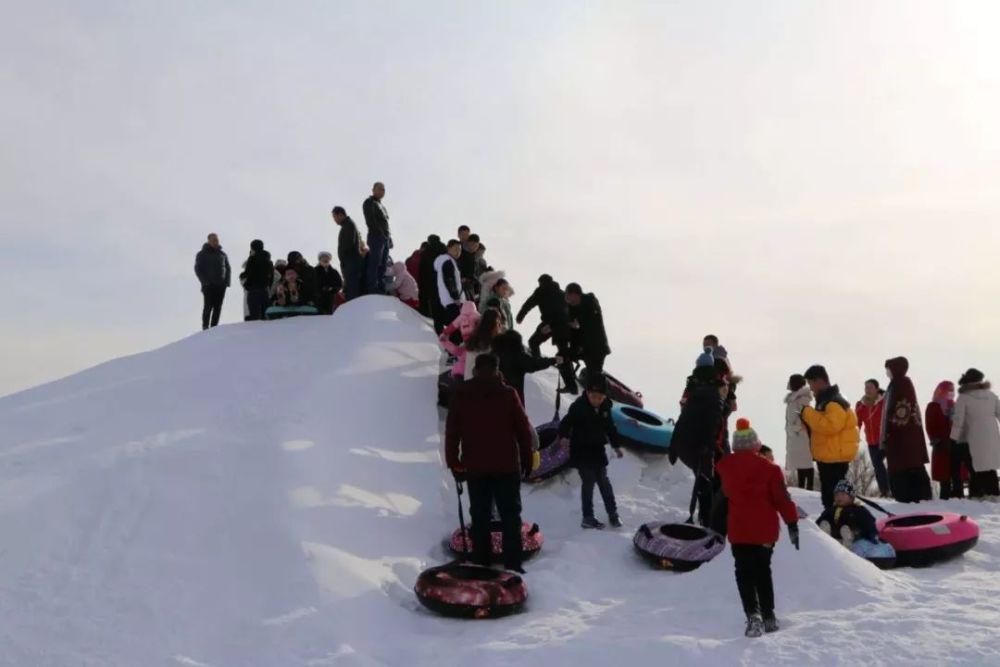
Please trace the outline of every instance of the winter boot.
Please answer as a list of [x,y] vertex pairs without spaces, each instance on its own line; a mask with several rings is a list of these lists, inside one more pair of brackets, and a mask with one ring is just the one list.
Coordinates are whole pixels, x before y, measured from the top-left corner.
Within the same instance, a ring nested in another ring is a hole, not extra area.
[[769,634],[770,633],[776,632],[781,628],[776,618],[773,613],[764,616],[763,620],[763,624],[764,632]]
[[623,525],[618,514],[609,514],[609,523],[611,527],[616,528],[622,528]]
[[854,534],[850,527],[845,525],[841,527],[840,534],[840,539],[843,546],[849,549],[852,547],[855,539]]
[[760,638],[764,633],[764,622],[759,614],[754,614],[747,617],[745,636],[749,638]]
[[582,528],[587,529],[603,529],[605,525],[593,517],[584,517],[581,523]]

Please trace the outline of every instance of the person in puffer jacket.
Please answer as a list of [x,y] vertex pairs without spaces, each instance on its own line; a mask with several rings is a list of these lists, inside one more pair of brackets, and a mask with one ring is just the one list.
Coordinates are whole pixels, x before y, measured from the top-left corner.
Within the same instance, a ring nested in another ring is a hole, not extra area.
[[826,368],[815,364],[807,370],[804,376],[816,400],[815,407],[806,406],[802,411],[801,416],[810,433],[812,454],[818,466],[822,501],[824,508],[832,507],[834,486],[846,476],[849,465],[857,454],[860,436],[856,414],[841,394],[837,386],[830,383]]
[[847,479],[839,481],[834,490],[834,505],[823,512],[816,521],[821,530],[840,542],[843,546],[850,548],[856,540],[862,539],[872,542],[878,542],[878,535],[876,521],[872,514],[864,507],[857,502],[855,488]]
[[412,308],[419,311],[420,306],[418,286],[416,281],[407,269],[403,262],[397,262],[392,265],[390,270],[394,278],[394,292],[397,297]]
[[481,317],[474,303],[466,301],[462,304],[461,311],[458,317],[445,327],[439,338],[442,348],[457,359],[451,369],[452,375],[461,378],[465,378],[466,362],[466,349],[463,345],[472,335],[478,327]]
[[779,516],[787,523],[790,540],[799,549],[798,511],[788,494],[782,470],[758,455],[761,442],[747,419],[738,419],[732,443],[733,454],[721,459],[716,467],[722,483],[722,489],[729,501],[728,534],[735,562],[736,580],[747,621],[746,636],[755,637],[778,630],[779,626],[774,611],[774,595],[771,562],[774,547],[780,536]]

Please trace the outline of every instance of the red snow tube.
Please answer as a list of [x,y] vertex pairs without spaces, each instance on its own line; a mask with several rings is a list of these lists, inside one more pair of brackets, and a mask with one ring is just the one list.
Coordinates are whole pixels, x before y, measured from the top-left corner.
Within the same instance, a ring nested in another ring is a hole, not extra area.
[[963,515],[946,512],[940,513],[922,513],[888,517],[879,520],[877,524],[880,539],[892,545],[897,552],[897,565],[924,567],[936,562],[953,558],[970,550],[977,544],[979,536],[979,528],[976,522]]
[[[604,372],[608,385],[608,396],[613,401],[639,408],[644,408],[642,393],[633,390],[616,378]],[[580,371],[580,380],[581,384],[586,385],[587,381],[586,368]]]
[[[539,552],[544,542],[544,537],[537,524],[531,524],[524,522],[521,529],[522,547],[522,559],[529,559]],[[448,543],[448,547],[455,555],[462,556],[464,552],[464,545],[467,541],[470,557],[473,549],[471,533],[467,529],[464,541],[461,529],[457,529],[452,535]],[[500,521],[491,521],[491,530],[492,553],[494,560],[499,561],[502,556],[502,526]]]
[[480,619],[501,617],[522,611],[528,595],[527,587],[521,577],[512,572],[500,571],[464,563],[455,563],[425,570],[418,578],[413,591],[423,605],[434,612],[451,617]]

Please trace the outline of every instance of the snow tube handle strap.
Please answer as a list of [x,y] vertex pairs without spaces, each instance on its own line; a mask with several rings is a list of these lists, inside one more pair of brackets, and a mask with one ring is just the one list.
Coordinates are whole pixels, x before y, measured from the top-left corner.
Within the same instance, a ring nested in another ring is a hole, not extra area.
[[653,534],[648,525],[644,524],[640,527],[640,532],[648,539],[653,539]]

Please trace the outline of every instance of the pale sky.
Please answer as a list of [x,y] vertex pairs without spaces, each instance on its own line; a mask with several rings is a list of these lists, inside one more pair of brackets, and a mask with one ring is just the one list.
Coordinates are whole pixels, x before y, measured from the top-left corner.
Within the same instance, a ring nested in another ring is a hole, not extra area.
[[[492,264],[508,271],[522,300],[542,271],[595,292],[603,303],[613,350],[607,369],[643,391],[655,412],[676,417],[676,402],[705,332],[718,333],[744,377],[740,413],[756,423],[765,441],[783,451],[783,397],[787,375],[822,361],[853,401],[867,376],[883,377],[886,357],[909,355],[921,402],[928,400],[935,384],[973,365],[998,374],[997,241],[1000,218],[1000,4],[993,2],[838,1],[708,2],[95,2],[4,2],[0,37],[0,261],[7,269],[5,308],[0,309],[1,394],[14,392],[105,360],[172,342],[199,329],[200,297],[191,266],[206,233],[217,231],[236,266],[257,236],[278,254],[336,249],[330,206],[342,203],[357,220],[373,180],[384,180],[400,260],[431,232],[449,236],[464,222],[482,234]],[[233,289],[227,298],[224,321],[241,320],[241,294]]]

